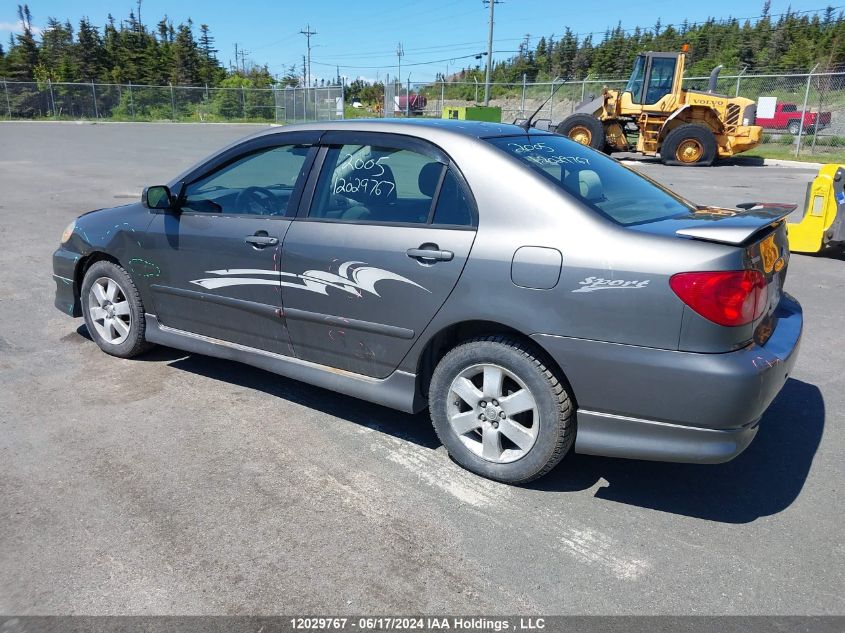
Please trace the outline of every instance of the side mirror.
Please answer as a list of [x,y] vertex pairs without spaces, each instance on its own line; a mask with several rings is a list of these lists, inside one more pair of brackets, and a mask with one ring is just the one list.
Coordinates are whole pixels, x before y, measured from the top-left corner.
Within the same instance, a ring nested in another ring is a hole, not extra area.
[[142,203],[144,207],[151,209],[159,209],[164,210],[173,208],[173,198],[170,189],[164,185],[157,185],[144,188],[142,195]]

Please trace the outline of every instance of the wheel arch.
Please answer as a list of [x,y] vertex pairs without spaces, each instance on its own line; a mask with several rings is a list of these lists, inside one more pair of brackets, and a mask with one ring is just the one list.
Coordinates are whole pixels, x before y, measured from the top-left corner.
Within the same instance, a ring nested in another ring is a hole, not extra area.
[[659,132],[658,140],[662,142],[668,133],[681,125],[688,124],[700,125],[709,129],[716,137],[724,132],[724,126],[714,109],[708,106],[702,106],[684,105],[669,116],[663,124]]
[[109,261],[121,267],[119,260],[105,252],[95,250],[80,258],[76,263],[74,271],[74,285],[75,299],[81,302],[81,290],[84,277],[90,267],[97,262],[102,261]]
[[429,385],[435,368],[441,359],[451,350],[465,341],[482,336],[503,335],[514,338],[527,346],[553,371],[566,388],[576,410],[577,406],[576,396],[568,379],[562,368],[545,348],[527,334],[511,326],[493,321],[479,320],[465,320],[445,326],[428,338],[417,359],[416,368],[417,392],[423,402],[427,401]]

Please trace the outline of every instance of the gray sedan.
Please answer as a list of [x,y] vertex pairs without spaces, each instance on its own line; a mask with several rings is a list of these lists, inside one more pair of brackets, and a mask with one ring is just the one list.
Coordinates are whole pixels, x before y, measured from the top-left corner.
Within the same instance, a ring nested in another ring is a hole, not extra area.
[[600,153],[556,135],[516,126],[469,122],[379,120],[293,126],[265,131],[225,148],[163,185],[147,187],[139,203],[83,214],[68,227],[54,256],[57,308],[74,317],[83,316],[93,339],[106,353],[129,359],[157,344],[241,362],[410,413],[428,407],[439,438],[457,463],[486,477],[514,484],[548,473],[569,451],[643,459],[716,463],[732,459],[752,441],[762,415],[784,383],[794,363],[802,329],[801,306],[782,290],[788,265],[784,206],[757,204],[734,210],[696,206]]

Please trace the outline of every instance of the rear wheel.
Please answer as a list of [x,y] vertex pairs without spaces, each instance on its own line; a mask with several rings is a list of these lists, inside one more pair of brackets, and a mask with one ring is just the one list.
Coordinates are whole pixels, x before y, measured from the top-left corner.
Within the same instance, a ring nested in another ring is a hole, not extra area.
[[81,300],[86,326],[93,339],[104,352],[122,358],[130,358],[143,352],[152,347],[145,340],[145,314],[139,293],[131,278],[123,268],[109,261],[99,261],[90,266],[84,277],[81,289]]
[[715,137],[710,129],[703,126],[692,124],[683,124],[671,130],[664,139],[660,151],[661,162],[668,165],[693,166],[711,166],[716,157],[717,149]]
[[604,150],[606,144],[603,125],[600,120],[591,115],[585,114],[573,114],[562,121],[556,128],[556,133],[567,137],[574,141],[598,150]]
[[559,462],[571,447],[574,437],[575,424],[571,411],[571,399],[565,387],[534,350],[517,340],[503,336],[489,336],[468,341],[452,350],[437,364],[430,387],[429,401],[432,420],[438,436],[454,460],[466,469],[491,479],[514,484],[528,482],[545,474]]

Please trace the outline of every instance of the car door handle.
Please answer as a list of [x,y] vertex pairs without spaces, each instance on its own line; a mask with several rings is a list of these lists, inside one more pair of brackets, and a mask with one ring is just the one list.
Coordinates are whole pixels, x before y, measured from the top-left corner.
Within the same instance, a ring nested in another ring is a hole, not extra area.
[[265,235],[251,235],[245,237],[245,242],[253,245],[254,247],[261,248],[268,246],[276,246],[279,242],[278,238]]
[[405,254],[411,258],[438,261],[451,261],[454,257],[454,253],[451,251],[438,249],[437,245],[422,245],[421,247],[408,249]]

